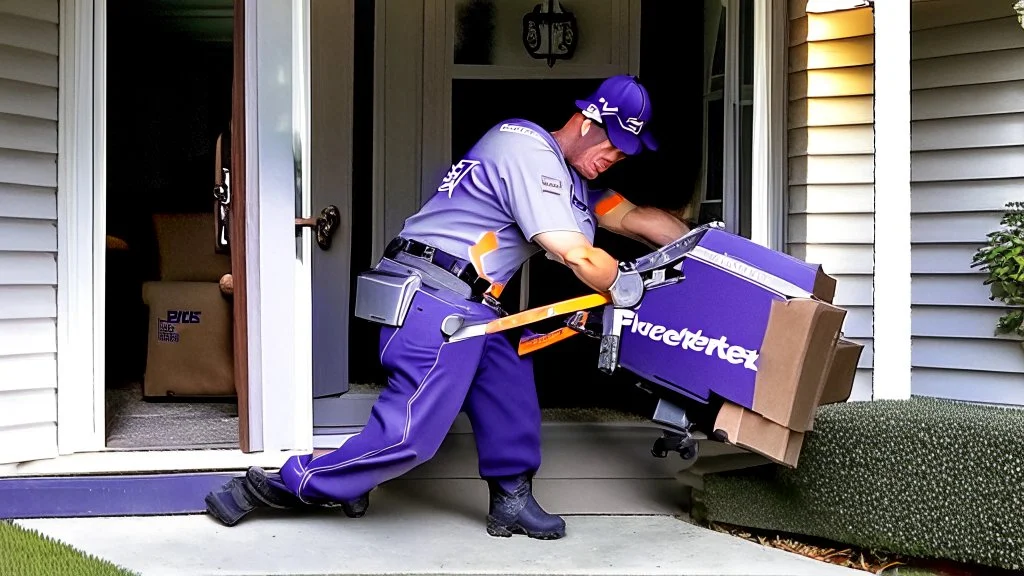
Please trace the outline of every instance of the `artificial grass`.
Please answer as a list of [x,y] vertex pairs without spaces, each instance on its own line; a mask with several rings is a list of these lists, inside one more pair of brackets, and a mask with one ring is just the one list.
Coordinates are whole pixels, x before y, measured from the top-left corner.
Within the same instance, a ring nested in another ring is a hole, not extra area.
[[695,495],[703,515],[708,521],[818,537],[859,547],[921,558],[939,558],[1014,570],[1024,569],[1024,411],[935,399],[917,398],[903,401],[854,402],[820,407],[813,431],[808,433],[796,470],[774,465],[705,476],[703,490]]
[[35,531],[26,529],[7,521],[0,521],[0,574],[7,576],[59,576],[64,575],[87,576],[135,576],[135,574],[111,563],[84,553]]

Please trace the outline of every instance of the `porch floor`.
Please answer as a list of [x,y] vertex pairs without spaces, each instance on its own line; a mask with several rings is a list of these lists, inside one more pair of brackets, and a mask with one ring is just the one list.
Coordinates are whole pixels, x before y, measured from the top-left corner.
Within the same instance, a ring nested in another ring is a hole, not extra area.
[[[392,482],[374,492],[368,515],[354,520],[332,511],[302,516],[286,513],[255,515],[230,529],[203,515],[35,520],[21,520],[17,522],[144,575],[179,574],[590,574],[846,575],[855,576],[859,571],[833,566],[696,526],[669,513],[610,513],[595,515],[577,513],[580,506],[552,496],[553,481],[539,481],[537,497],[555,512],[566,514],[567,537],[558,541],[535,541],[520,537],[505,539],[489,537],[484,530],[487,491],[480,481],[412,479]],[[671,508],[672,491],[638,490],[648,509]]]
[[238,446],[238,421],[237,402],[147,401],[143,399],[141,384],[131,384],[123,387],[108,388],[106,392],[107,448],[113,450],[164,450],[233,448]]

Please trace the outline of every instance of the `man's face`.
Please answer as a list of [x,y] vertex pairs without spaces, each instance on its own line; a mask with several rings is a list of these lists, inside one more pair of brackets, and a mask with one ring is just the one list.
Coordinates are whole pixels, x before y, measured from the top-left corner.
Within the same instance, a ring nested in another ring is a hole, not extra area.
[[602,128],[592,123],[586,132],[580,139],[576,154],[570,161],[574,168],[586,179],[593,180],[612,166],[626,157],[624,153],[613,145]]

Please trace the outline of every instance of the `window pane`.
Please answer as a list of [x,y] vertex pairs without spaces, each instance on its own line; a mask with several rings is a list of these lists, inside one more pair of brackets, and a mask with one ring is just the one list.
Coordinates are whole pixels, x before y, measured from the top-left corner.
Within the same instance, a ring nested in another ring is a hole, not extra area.
[[707,146],[707,171],[705,200],[722,200],[723,168],[723,100],[710,100],[707,105],[707,131],[708,135]]

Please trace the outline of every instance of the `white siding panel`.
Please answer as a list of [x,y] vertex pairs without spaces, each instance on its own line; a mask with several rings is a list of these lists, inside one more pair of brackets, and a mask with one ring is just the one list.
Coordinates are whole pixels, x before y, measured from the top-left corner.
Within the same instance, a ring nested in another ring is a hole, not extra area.
[[56,352],[56,324],[54,319],[20,319],[18,320],[0,320],[0,357],[7,356]]
[[789,177],[791,185],[822,184],[868,184],[873,183],[874,160],[872,155],[843,155],[841,156],[807,156],[791,158],[789,162]]
[[872,383],[873,375],[871,369],[858,369],[855,375],[854,384],[851,391],[851,395],[848,401],[868,401],[872,399]]
[[55,355],[51,354],[35,354],[20,356],[0,356],[0,393],[8,391],[34,389],[56,388],[57,383]]
[[827,274],[831,275],[846,274],[873,274],[873,246],[869,244],[862,245],[806,244],[792,244],[789,248],[790,254],[807,262],[821,265]]
[[1015,81],[986,84],[940,88],[914,91],[912,95],[912,120],[965,117],[998,114],[1024,112],[1024,81]]
[[789,156],[822,155],[857,155],[872,154],[874,149],[874,133],[871,124],[864,125],[807,127],[795,129],[789,132]]
[[58,55],[58,29],[56,23],[2,13],[4,9],[0,8],[0,44],[17,48],[39,52],[54,56]]
[[0,320],[15,319],[48,318],[56,318],[56,289],[52,286],[0,286]]
[[58,0],[3,0],[0,4],[0,12],[34,19],[52,23],[58,23],[59,7]]
[[912,214],[912,242],[919,243],[981,243],[986,241],[986,234],[999,228],[999,223],[1003,212],[981,212],[953,213]]
[[940,87],[1024,80],[1024,69],[1019,65],[1024,54],[1024,48],[1020,48],[987,53],[959,55],[911,62],[912,76],[911,81],[913,90]]
[[58,93],[56,88],[0,79],[0,113],[17,115],[57,121]]
[[912,390],[914,394],[987,402],[1024,404],[1024,351],[1009,337],[995,337],[993,327],[1005,308],[990,299],[990,291],[983,283],[985,276],[969,265],[988,232],[997,229],[1006,202],[1021,199],[1024,165],[1024,38],[1009,2],[1001,0],[934,0],[912,3],[912,72],[912,211],[912,299],[913,363]]
[[1001,303],[990,300],[991,293],[988,287],[982,284],[987,275],[979,273],[956,275],[933,275],[915,274],[912,278],[912,303],[916,305],[949,306],[980,306],[984,307],[1001,306]]
[[978,53],[1017,48],[1024,48],[1024,36],[1012,10],[1007,6],[1002,18],[984,20],[951,27],[921,31],[913,35],[912,52],[912,59],[916,60],[961,54]]
[[0,180],[6,183],[50,187],[57,187],[56,154],[50,154],[8,149],[0,149]]
[[799,214],[812,213],[820,214],[837,213],[873,213],[874,205],[874,186],[869,184],[853,184],[849,185],[824,185],[794,186],[790,188],[789,208],[790,214]]
[[57,314],[56,220],[58,128],[58,0],[0,0],[0,408],[0,464],[56,456]]
[[56,421],[56,410],[55,393],[53,389],[37,389],[33,390],[18,390],[4,393],[4,399],[7,406],[17,406],[17,410],[0,410],[0,429],[17,426]]
[[818,244],[835,243],[869,244],[873,242],[873,214],[797,214],[791,216],[789,220],[789,237],[791,242],[796,243]]
[[57,154],[57,121],[32,118],[7,114],[0,114],[0,148],[17,149],[34,152]]
[[873,335],[873,315],[871,307],[855,307],[851,306],[846,308],[847,313],[842,330],[847,338],[854,339],[870,339]]
[[912,14],[911,29],[915,31],[948,26],[955,24],[966,23],[1005,17],[1010,10],[1012,3],[1008,3],[1003,0],[946,0],[938,1],[931,0],[927,1],[916,1],[911,4]]
[[873,276],[867,274],[865,275],[835,275],[837,282],[836,290],[833,302],[836,305],[841,307],[856,306],[872,306],[873,302]]
[[871,339],[859,338],[846,338],[846,339],[864,346],[858,364],[858,368],[871,368],[873,365],[873,348]]
[[1024,146],[1008,147],[962,150],[919,152],[912,153],[911,175],[913,182],[934,181],[958,181],[980,179],[1007,178],[1024,178]]
[[918,395],[968,401],[1019,406],[1024,405],[1024,378],[1018,373],[980,372],[973,371],[915,368],[912,375],[912,394]]
[[[1024,113],[1018,113],[920,121],[912,122],[912,151],[947,150],[1001,146],[1024,146]],[[1024,38],[1024,29],[1020,35]]]
[[974,255],[983,244],[920,244],[912,246],[912,273],[917,274],[978,274],[978,269],[971,269],[971,262]]
[[9,463],[57,457],[57,435],[55,422],[44,422],[35,424],[7,429],[0,429],[0,436],[4,441],[0,445],[0,463]]
[[789,114],[786,125],[790,128],[798,128],[808,126],[829,126],[871,124],[874,118],[873,97],[866,96],[852,96],[821,98],[806,98],[795,100],[789,103]]
[[[952,338],[1020,340],[1020,337],[1013,335],[995,335],[995,327],[998,320],[1004,313],[1003,309],[988,307],[946,307],[916,306],[912,316],[912,330],[914,336]],[[1024,349],[1020,352],[1024,356]]]
[[917,213],[940,212],[1002,211],[1008,202],[1021,200],[1024,187],[1024,178],[1011,178],[1009,179],[979,180],[970,181],[917,183],[912,185],[912,212]]
[[57,238],[55,222],[47,220],[32,220],[4,219],[0,218],[0,251],[56,252]]
[[58,83],[58,61],[56,56],[38,52],[0,45],[0,78],[57,88]]
[[1024,386],[1024,352],[1018,342],[999,340],[986,340],[971,339],[914,337],[912,352],[915,367],[1016,373]]
[[0,218],[17,218],[56,219],[56,190],[52,188],[46,188],[16,185],[0,183]]
[[6,252],[0,251],[0,285],[33,285],[40,284],[57,285],[57,272],[54,253]]

